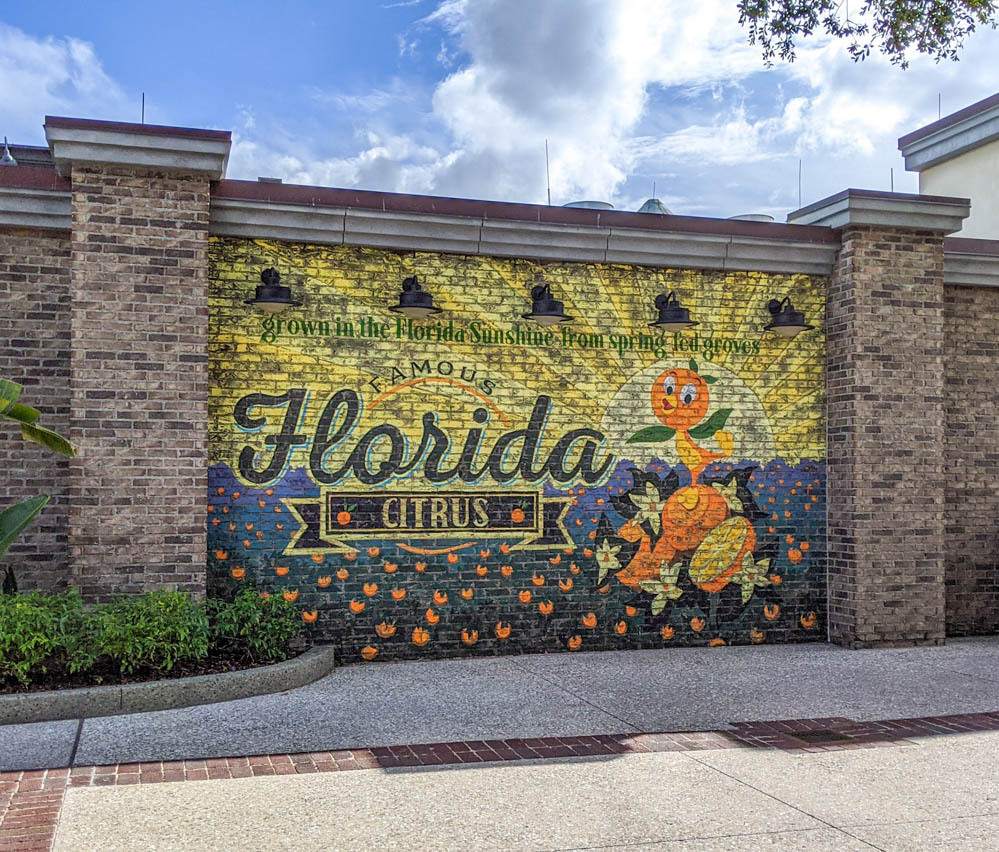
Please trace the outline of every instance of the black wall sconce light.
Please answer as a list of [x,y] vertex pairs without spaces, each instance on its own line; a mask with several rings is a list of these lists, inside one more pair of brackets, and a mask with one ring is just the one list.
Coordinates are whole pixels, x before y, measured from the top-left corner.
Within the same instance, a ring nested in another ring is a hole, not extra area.
[[274,314],[282,311],[289,307],[299,307],[303,302],[292,300],[290,287],[280,286],[280,274],[273,267],[261,271],[261,277],[262,285],[256,287],[256,298],[245,300],[245,304],[250,304],[267,313]]
[[658,317],[656,321],[649,323],[650,327],[655,327],[665,331],[678,332],[690,327],[698,325],[698,323],[691,320],[689,310],[681,306],[673,290],[666,294],[660,294],[655,301],[655,306],[658,312]]
[[533,320],[543,326],[552,326],[558,324],[571,322],[574,318],[565,314],[563,302],[554,299],[549,282],[535,284],[531,289],[532,305],[532,310],[522,315],[523,318]]
[[794,308],[788,296],[781,300],[769,300],[767,307],[772,317],[772,321],[763,328],[785,338],[791,338],[803,331],[812,330],[814,326],[806,324],[803,312],[794,310]]
[[405,279],[402,285],[402,291],[399,295],[398,304],[391,306],[389,309],[413,319],[422,319],[435,314],[441,313],[442,309],[434,306],[431,294],[424,290],[419,283],[418,277],[414,275]]

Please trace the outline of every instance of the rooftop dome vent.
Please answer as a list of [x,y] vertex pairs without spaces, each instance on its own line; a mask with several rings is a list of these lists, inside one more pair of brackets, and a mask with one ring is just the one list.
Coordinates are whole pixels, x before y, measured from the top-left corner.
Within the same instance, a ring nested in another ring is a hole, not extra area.
[[639,213],[663,215],[672,215],[670,210],[657,198],[653,198],[647,199],[637,212]]
[[4,143],[2,155],[0,158],[0,166],[17,166],[17,162],[10,152],[6,136],[4,138]]
[[612,210],[614,209],[613,205],[607,202],[587,200],[571,202],[563,205],[562,206],[566,208],[576,208],[598,210]]
[[732,220],[768,223],[774,223],[774,217],[770,215],[766,214],[750,213],[752,214],[745,214],[729,217]]

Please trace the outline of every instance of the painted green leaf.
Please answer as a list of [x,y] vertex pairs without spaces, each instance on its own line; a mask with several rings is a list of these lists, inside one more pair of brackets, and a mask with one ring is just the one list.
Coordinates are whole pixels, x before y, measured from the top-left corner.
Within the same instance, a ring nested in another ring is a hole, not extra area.
[[719,409],[701,424],[689,430],[689,435],[696,439],[703,439],[711,437],[718,431],[723,429],[728,419],[732,412],[732,409]]
[[22,388],[19,384],[6,380],[0,380],[0,414],[5,414],[11,406],[16,403],[21,394]]
[[8,408],[4,413],[5,417],[24,423],[36,423],[40,416],[40,412],[32,407],[23,404],[15,403]]
[[751,599],[754,593],[755,589],[754,585],[751,583],[742,586],[742,590],[741,597],[743,606]]
[[677,600],[684,594],[683,590],[677,587],[670,587],[666,592],[667,597],[672,600]]
[[609,569],[606,565],[602,565],[599,570],[598,574],[597,585],[601,585],[606,577],[608,573]]
[[48,495],[42,495],[25,500],[10,507],[0,513],[0,556],[2,556],[14,541],[46,504],[50,499]]
[[635,443],[654,443],[663,442],[671,438],[676,434],[674,429],[664,426],[652,426],[641,430],[630,437],[626,443],[630,444]]
[[650,608],[651,613],[654,617],[660,615],[665,608],[668,602],[668,600],[665,594],[659,594],[652,602]]
[[693,372],[698,372],[698,364],[694,359],[690,359],[689,363],[689,367]]
[[702,376],[706,384],[711,384],[716,383],[718,379],[712,376]]
[[21,429],[23,437],[28,440],[40,444],[53,451],[69,457],[76,457],[77,451],[73,444],[54,431],[32,424],[22,423]]
[[652,580],[639,581],[641,582],[639,584],[643,591],[653,594],[660,594],[663,590],[663,586],[660,582]]

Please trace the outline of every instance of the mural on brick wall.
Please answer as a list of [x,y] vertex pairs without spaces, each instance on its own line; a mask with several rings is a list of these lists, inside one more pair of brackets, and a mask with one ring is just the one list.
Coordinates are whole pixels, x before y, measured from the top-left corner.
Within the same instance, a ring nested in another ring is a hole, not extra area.
[[[229,595],[245,583],[296,602],[313,632],[339,642],[345,662],[433,656],[802,641],[825,637],[824,278],[561,263],[219,239],[211,243],[211,458],[208,518],[211,591]],[[264,268],[274,266],[305,306],[266,316],[244,305]],[[789,340],[763,334],[767,300],[788,295],[818,329]],[[529,283],[548,280],[574,322],[546,329],[520,317],[529,309]],[[419,322],[390,312],[404,278],[416,274],[444,312]],[[649,328],[655,296],[674,289],[700,325],[680,335]]]

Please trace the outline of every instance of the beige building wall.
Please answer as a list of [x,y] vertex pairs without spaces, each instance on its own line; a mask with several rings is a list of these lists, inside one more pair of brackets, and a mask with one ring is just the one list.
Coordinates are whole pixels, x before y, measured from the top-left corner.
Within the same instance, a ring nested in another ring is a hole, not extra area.
[[971,198],[971,213],[960,232],[954,235],[967,238],[999,239],[999,139],[927,168],[919,173],[919,194],[954,197]]

